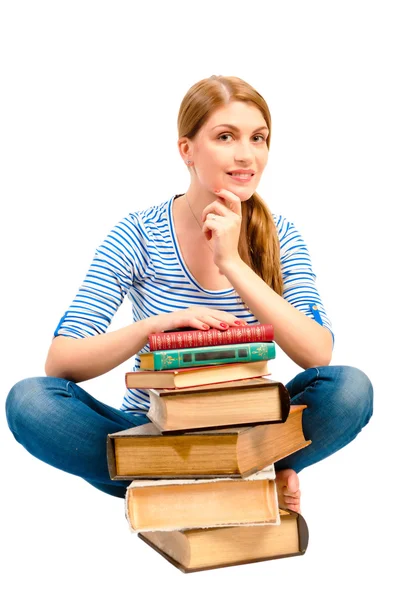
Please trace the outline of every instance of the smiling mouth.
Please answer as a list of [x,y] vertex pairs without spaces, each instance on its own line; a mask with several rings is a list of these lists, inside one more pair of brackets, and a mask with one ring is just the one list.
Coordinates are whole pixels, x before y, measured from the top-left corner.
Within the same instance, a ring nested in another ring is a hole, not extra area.
[[240,172],[236,172],[232,171],[234,172],[228,172],[227,174],[237,179],[239,179],[243,181],[248,181],[253,177],[254,173],[249,173],[251,172],[246,173]]

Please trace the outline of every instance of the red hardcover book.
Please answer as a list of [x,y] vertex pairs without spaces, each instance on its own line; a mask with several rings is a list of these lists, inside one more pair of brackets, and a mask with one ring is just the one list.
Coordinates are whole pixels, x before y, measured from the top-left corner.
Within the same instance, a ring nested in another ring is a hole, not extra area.
[[221,331],[215,328],[204,331],[197,329],[185,329],[155,333],[149,335],[149,339],[150,351],[211,346],[234,344],[253,342],[264,342],[273,341],[274,337],[274,330],[272,324],[260,324],[258,325],[237,326],[231,327],[225,331]]

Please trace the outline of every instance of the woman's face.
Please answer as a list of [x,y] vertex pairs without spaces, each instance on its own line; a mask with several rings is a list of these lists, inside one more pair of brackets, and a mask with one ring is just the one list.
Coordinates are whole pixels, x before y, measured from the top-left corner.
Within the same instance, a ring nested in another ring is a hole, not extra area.
[[192,141],[192,158],[196,174],[201,185],[207,190],[212,192],[216,189],[226,189],[234,193],[243,201],[249,199],[256,189],[268,159],[268,149],[266,141],[269,132],[264,118],[259,109],[252,104],[239,101],[235,101],[215,111],[203,126]]

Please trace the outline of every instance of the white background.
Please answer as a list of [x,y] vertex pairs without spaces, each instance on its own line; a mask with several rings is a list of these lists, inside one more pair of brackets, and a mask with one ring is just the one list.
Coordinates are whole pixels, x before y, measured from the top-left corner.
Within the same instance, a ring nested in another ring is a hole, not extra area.
[[[102,494],[81,480],[47,466],[28,454],[14,439],[3,416],[1,423],[2,524],[1,535],[3,554],[0,588],[8,589],[5,598],[131,598],[150,593],[179,598],[270,596],[299,599],[368,597],[378,592],[381,598],[395,598],[394,566],[397,562],[397,448],[392,439],[398,414],[396,385],[397,297],[393,289],[397,268],[395,209],[398,197],[397,172],[398,152],[397,37],[393,2],[145,2],[18,2],[3,2],[0,11],[1,92],[0,96],[2,316],[2,399],[17,380],[42,374],[53,330],[75,294],[97,247],[111,227],[129,212],[157,204],[186,189],[189,177],[177,152],[177,112],[183,96],[192,83],[214,74],[236,75],[248,81],[268,100],[273,126],[269,163],[258,191],[273,210],[292,219],[309,245],[320,291],[337,335],[333,363],[357,366],[368,374],[375,388],[375,414],[369,426],[347,448],[302,473],[303,513],[310,529],[310,544],[306,556],[184,575],[128,531],[122,500]],[[82,386],[103,401],[119,407],[124,391],[124,374],[131,362]],[[279,352],[272,376],[286,382],[299,369]],[[111,325],[115,328],[130,323],[130,308],[125,302]]]

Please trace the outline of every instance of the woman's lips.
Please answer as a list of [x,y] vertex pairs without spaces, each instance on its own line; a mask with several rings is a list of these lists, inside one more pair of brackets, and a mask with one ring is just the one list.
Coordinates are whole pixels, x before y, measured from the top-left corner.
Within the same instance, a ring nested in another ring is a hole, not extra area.
[[240,173],[234,174],[228,173],[229,176],[235,181],[241,183],[246,183],[250,182],[253,176],[254,175],[249,173],[247,174],[243,174],[245,173],[238,174]]

